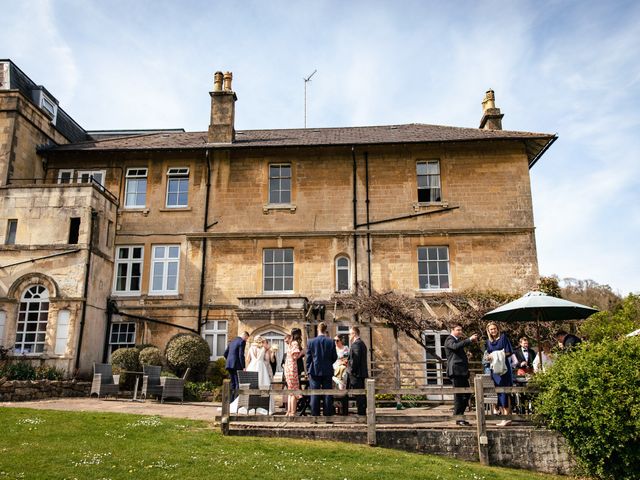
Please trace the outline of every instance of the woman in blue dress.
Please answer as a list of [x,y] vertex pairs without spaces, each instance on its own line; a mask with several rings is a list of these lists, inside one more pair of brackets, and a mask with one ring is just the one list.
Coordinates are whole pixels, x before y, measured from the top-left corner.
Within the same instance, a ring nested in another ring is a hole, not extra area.
[[[493,362],[493,358],[492,353],[500,350],[504,351],[504,361],[506,369],[505,373],[499,375],[492,371],[492,377],[495,385],[499,387],[513,386],[510,357],[513,353],[513,348],[507,336],[499,331],[498,326],[492,322],[487,325],[486,333],[488,337],[486,343],[486,351],[488,360]],[[511,411],[509,394],[503,393],[498,393],[498,405],[503,415],[510,415]],[[508,420],[504,420],[497,425],[506,426],[512,423]]]

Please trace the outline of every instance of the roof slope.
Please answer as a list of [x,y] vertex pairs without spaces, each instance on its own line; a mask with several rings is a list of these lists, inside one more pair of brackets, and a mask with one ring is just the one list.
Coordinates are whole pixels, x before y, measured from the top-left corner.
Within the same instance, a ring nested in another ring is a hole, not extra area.
[[216,148],[257,148],[280,147],[374,145],[504,140],[525,140],[530,167],[543,152],[556,138],[555,134],[496,130],[489,130],[422,124],[406,124],[402,125],[357,127],[257,130],[236,131],[236,140],[231,144],[217,144],[207,143],[207,132],[163,132],[132,136],[127,136],[63,145],[50,148],[46,152],[81,151],[173,150]]

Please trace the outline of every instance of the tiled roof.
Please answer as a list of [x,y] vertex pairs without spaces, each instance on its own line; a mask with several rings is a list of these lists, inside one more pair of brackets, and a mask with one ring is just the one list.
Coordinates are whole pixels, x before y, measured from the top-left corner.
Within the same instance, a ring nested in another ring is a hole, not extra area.
[[170,133],[164,132],[133,136],[128,136],[63,145],[47,149],[52,152],[73,151],[117,151],[140,150],[175,150],[213,148],[257,148],[280,147],[370,145],[455,142],[492,140],[524,140],[530,153],[530,163],[556,138],[554,134],[496,130],[487,130],[423,124],[408,124],[404,125],[358,127],[289,129],[259,130],[236,131],[235,141],[231,144],[207,144],[207,132],[186,132]]

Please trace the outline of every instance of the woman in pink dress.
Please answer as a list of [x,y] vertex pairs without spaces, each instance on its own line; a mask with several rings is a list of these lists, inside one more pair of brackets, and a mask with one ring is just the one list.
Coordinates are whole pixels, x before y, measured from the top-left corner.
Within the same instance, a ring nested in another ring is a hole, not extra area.
[[[298,359],[302,356],[302,341],[300,329],[294,329],[291,336],[284,337],[288,347],[286,359],[284,367],[284,372],[288,389],[295,390],[300,390],[299,374],[297,364]],[[295,416],[298,400],[302,395],[289,395],[287,405],[287,416]]]

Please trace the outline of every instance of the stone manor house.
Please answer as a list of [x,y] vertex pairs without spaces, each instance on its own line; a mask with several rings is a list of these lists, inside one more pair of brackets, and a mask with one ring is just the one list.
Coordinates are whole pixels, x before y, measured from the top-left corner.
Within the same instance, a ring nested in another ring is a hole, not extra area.
[[[474,288],[522,291],[535,286],[538,276],[529,171],[557,137],[551,134],[505,131],[492,91],[487,92],[478,129],[423,124],[240,131],[235,129],[235,101],[231,73],[215,73],[208,130],[86,131],[69,116],[45,87],[37,85],[10,60],[0,60],[0,344],[32,362],[52,364],[72,374],[88,374],[94,362],[106,361],[113,350],[147,342],[163,348],[171,335],[188,330],[203,336],[211,346],[212,360],[221,357],[228,341],[244,329],[279,343],[293,326],[302,328],[305,336],[314,335],[314,325],[323,317],[333,334],[345,333],[356,319],[330,300],[336,292],[352,291],[356,282],[367,281],[377,291],[395,290],[427,301],[436,292]],[[391,330],[366,323],[361,330],[375,362],[390,357],[394,340]],[[404,359],[424,360],[424,351],[411,340],[400,337],[399,348]],[[442,332],[425,332],[435,354],[440,354]]]

